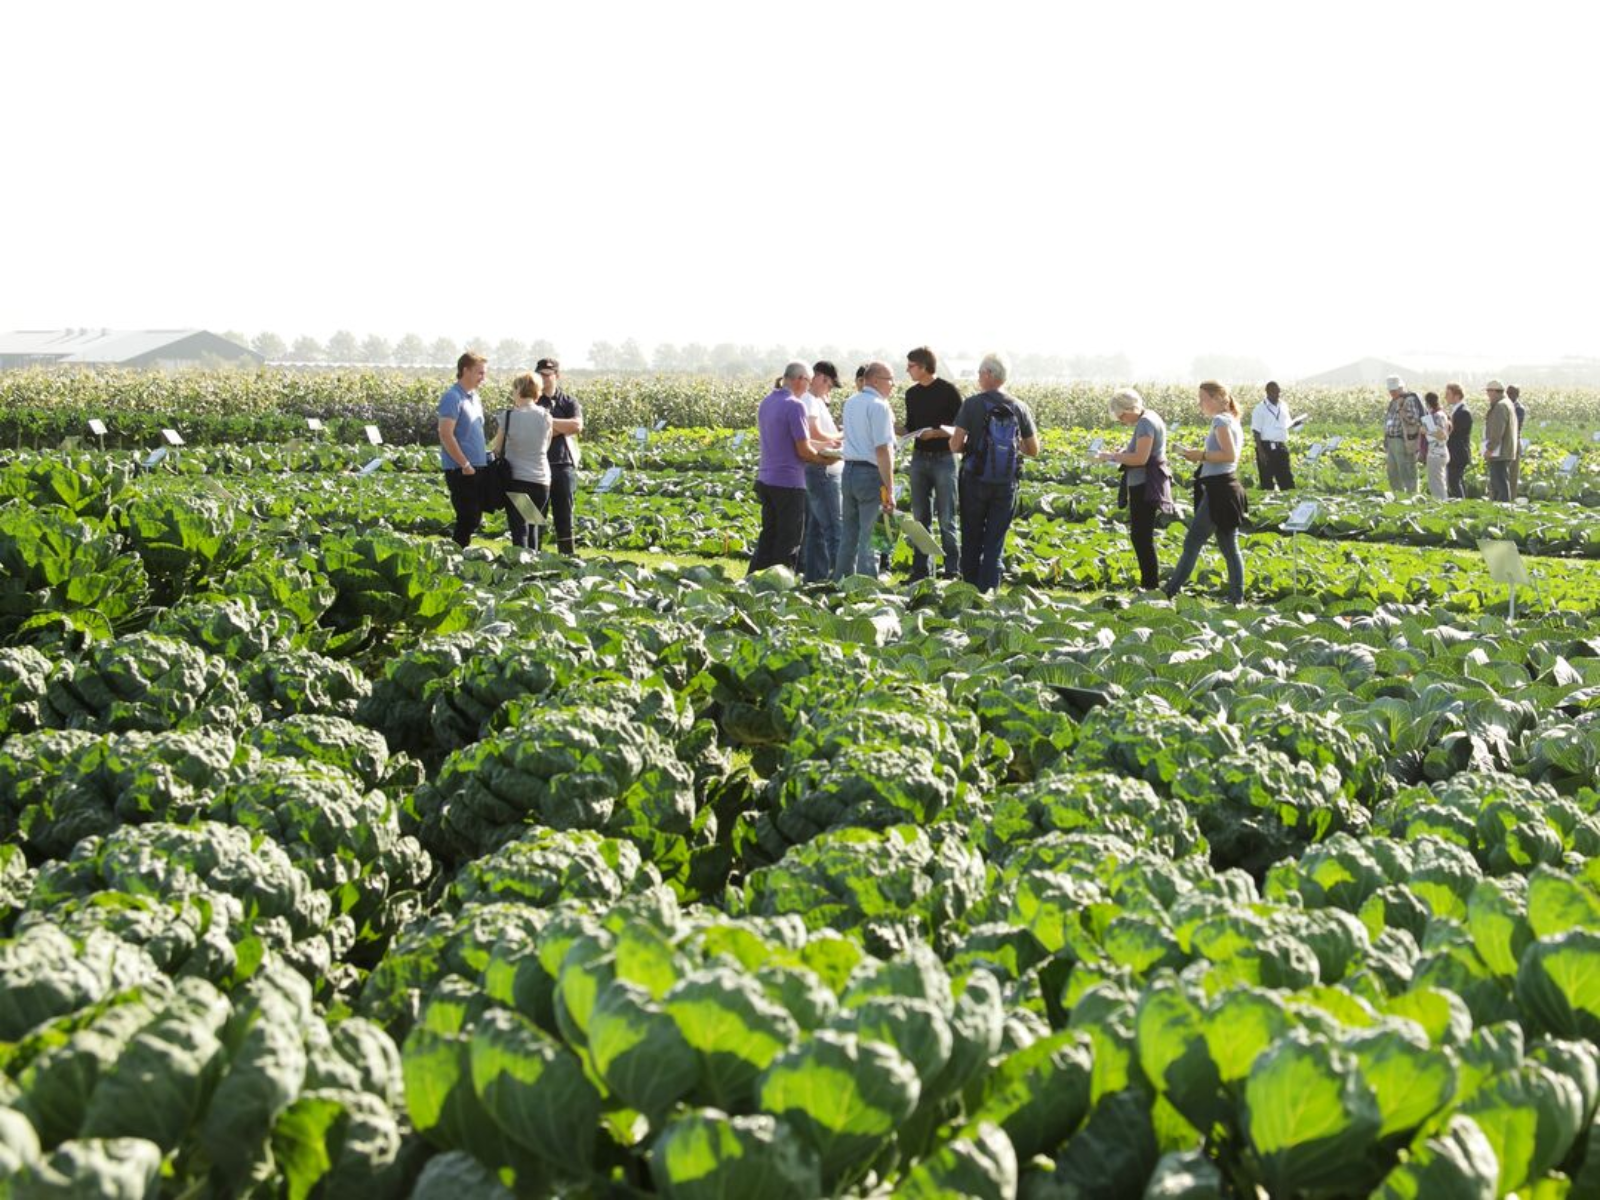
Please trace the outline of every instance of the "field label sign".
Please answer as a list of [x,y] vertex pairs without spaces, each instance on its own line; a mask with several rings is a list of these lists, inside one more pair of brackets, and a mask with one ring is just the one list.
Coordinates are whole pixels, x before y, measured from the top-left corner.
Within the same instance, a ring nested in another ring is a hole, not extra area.
[[1095,437],[1089,444],[1086,452],[1089,458],[1094,459],[1104,448],[1106,440],[1102,437]]
[[143,467],[147,469],[152,469],[157,466],[167,458],[169,451],[167,447],[160,447],[153,451],[143,462]]
[[382,456],[378,456],[369,461],[359,470],[358,474],[363,477],[369,476],[378,470],[383,464],[385,460]]
[[730,445],[731,449],[737,451],[743,445],[747,435],[743,430],[734,435]]
[[107,432],[107,427],[104,421],[98,418],[93,418],[88,421],[89,432],[97,437],[103,437]]
[[1319,504],[1315,501],[1305,501],[1296,506],[1282,526],[1282,530],[1290,532],[1303,532],[1309,529],[1318,514]]
[[364,426],[365,435],[370,444],[376,446],[383,444],[383,439],[380,431],[376,425],[368,424]]
[[1343,443],[1344,439],[1342,435],[1334,435],[1328,439],[1326,445],[1328,450],[1332,451],[1338,448]]
[[1570,453],[1564,459],[1560,465],[1559,470],[1569,477],[1576,473],[1579,465],[1579,455],[1576,453]]
[[642,426],[634,428],[632,436],[642,448],[649,441],[649,430]]
[[323,430],[324,426],[320,418],[314,417],[310,417],[306,419],[307,428],[313,432],[319,432]]
[[180,447],[185,444],[183,440],[176,430],[168,428],[162,430],[162,435],[170,447]]
[[620,467],[613,466],[604,473],[596,488],[597,493],[604,493],[609,491],[621,477],[622,471]]
[[1321,442],[1316,442],[1307,451],[1305,460],[1308,464],[1317,462],[1325,451],[1330,448]]
[[665,417],[656,421],[653,427],[653,430],[658,432],[664,430],[668,424]]
[[546,519],[529,495],[519,492],[508,492],[507,497],[518,512],[529,525],[542,526],[546,525]]
[[1496,582],[1515,585],[1528,584],[1530,580],[1516,543],[1509,540],[1481,539],[1477,545],[1483,555],[1491,577]]

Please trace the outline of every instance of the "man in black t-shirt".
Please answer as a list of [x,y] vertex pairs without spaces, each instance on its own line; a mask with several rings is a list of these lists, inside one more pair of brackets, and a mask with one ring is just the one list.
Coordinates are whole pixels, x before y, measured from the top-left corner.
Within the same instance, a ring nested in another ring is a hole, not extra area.
[[543,388],[537,404],[551,414],[552,436],[548,452],[550,466],[549,513],[555,525],[558,548],[562,554],[575,555],[573,531],[574,481],[577,458],[570,440],[583,432],[581,408],[576,400],[561,389],[559,362],[552,358],[541,358],[535,367]]
[[[907,372],[914,383],[905,392],[906,420],[898,435],[915,434],[909,468],[913,518],[932,532],[932,516],[937,515],[942,554],[941,574],[948,579],[960,577],[960,556],[956,525],[956,464],[948,441],[963,398],[952,383],[938,377],[936,355],[925,345],[907,353]],[[914,582],[930,575],[929,555],[917,550],[914,554],[911,578]]]

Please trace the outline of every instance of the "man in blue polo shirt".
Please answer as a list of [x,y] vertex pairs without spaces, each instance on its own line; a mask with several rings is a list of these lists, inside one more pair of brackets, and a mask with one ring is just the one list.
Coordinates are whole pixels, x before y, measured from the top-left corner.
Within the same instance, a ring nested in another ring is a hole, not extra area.
[[477,390],[486,378],[486,358],[469,350],[458,358],[456,383],[439,400],[437,429],[441,447],[441,461],[456,519],[452,536],[459,546],[466,547],[480,526],[483,512],[482,487],[487,459],[482,406]]

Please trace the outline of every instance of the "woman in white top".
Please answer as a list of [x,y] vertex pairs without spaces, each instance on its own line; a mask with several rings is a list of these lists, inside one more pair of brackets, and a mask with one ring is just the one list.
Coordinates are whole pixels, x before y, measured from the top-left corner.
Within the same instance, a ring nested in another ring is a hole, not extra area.
[[[843,459],[839,458],[827,463],[808,463],[805,468],[807,495],[807,520],[800,558],[803,577],[807,583],[828,580],[831,575],[841,536]],[[838,384],[836,368],[829,361],[818,361],[814,366],[810,389],[805,397],[808,431],[814,445],[837,450],[841,443],[841,435],[828,407],[828,396]]]
[[507,485],[506,512],[509,532],[513,545],[539,549],[539,526],[530,527],[511,499],[513,492],[529,497],[542,515],[548,511],[550,472],[548,454],[552,433],[551,414],[537,404],[542,384],[530,373],[523,373],[513,381],[513,407],[502,415],[492,449],[494,455],[505,459],[511,466],[511,478]]
[[1442,409],[1437,393],[1428,392],[1425,398],[1426,410],[1422,422],[1423,436],[1426,448],[1425,463],[1430,494],[1436,500],[1444,501],[1448,498],[1448,470],[1450,455],[1448,443],[1451,431],[1451,419]]
[[1228,570],[1228,600],[1235,605],[1243,602],[1244,568],[1237,537],[1246,509],[1245,496],[1236,476],[1242,443],[1242,430],[1237,403],[1225,386],[1212,380],[1199,384],[1199,406],[1210,427],[1203,448],[1186,448],[1180,452],[1187,460],[1198,463],[1195,510],[1186,535],[1180,559],[1164,589],[1169,597],[1175,596],[1187,581],[1204,546],[1214,533]]

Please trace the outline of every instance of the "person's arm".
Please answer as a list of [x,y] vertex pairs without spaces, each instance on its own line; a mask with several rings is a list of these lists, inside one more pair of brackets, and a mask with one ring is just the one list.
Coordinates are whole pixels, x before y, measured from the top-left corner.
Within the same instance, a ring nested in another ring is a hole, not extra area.
[[1030,410],[1018,402],[1019,418],[1020,450],[1025,457],[1036,457],[1040,454],[1041,444],[1037,432],[1036,424]]
[[455,432],[456,419],[454,416],[446,417],[441,416],[438,420],[438,432],[441,445],[447,456],[457,464],[464,474],[471,475],[475,473],[475,469],[459,446]]
[[967,431],[958,425],[952,428],[949,441],[950,449],[954,454],[962,452],[968,439]]
[[572,401],[573,411],[573,416],[566,418],[557,418],[552,414],[552,435],[557,436],[572,436],[581,435],[583,431],[583,420],[581,410],[576,401]]
[[815,417],[809,415],[807,419],[809,439],[815,446],[832,447],[836,448],[842,444],[842,438],[838,436],[831,436],[824,433]]
[[953,427],[946,425],[936,425],[922,429],[918,434],[918,440],[925,440],[929,441],[952,438]]
[[893,461],[893,442],[877,446],[875,451],[880,475],[882,509],[886,512],[893,512],[894,506]]
[[1148,462],[1153,448],[1154,436],[1149,434],[1137,438],[1134,447],[1131,451],[1103,452],[1100,456],[1104,461],[1118,463],[1124,466],[1135,468],[1145,466]]
[[507,430],[508,416],[501,418],[489,452],[497,459],[502,457],[503,448]]
[[819,454],[812,440],[808,438],[795,439],[794,444],[797,456],[806,462],[816,464],[829,464],[832,460]]

